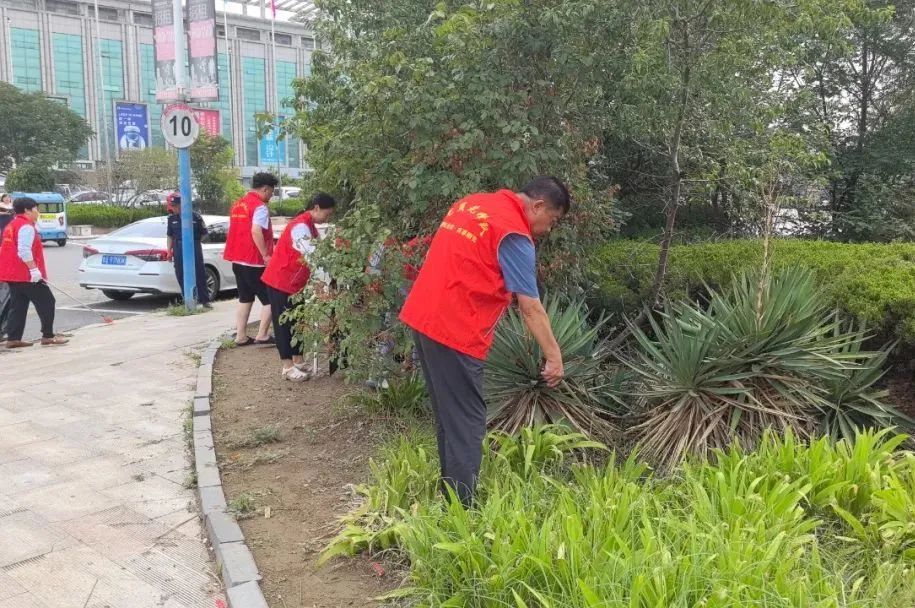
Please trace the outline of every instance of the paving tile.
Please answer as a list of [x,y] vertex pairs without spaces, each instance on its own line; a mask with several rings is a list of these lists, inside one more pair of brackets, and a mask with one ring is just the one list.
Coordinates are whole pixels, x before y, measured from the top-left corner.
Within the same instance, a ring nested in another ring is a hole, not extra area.
[[38,462],[30,458],[20,458],[22,459],[0,464],[0,478],[3,482],[5,490],[11,494],[17,494],[35,489],[47,485],[61,482],[67,478],[65,474],[59,474],[56,469]]
[[80,481],[70,481],[37,489],[17,496],[21,504],[36,512],[52,522],[66,521],[114,507],[118,504],[117,500],[89,488]]
[[16,581],[0,570],[0,606],[4,606],[4,601],[9,599],[26,593],[25,589],[20,585]]
[[105,455],[78,461],[55,469],[61,480],[77,480],[96,490],[103,490],[110,487],[128,483],[149,474],[144,472],[143,468],[127,464],[111,455]]
[[0,428],[10,425],[20,423],[29,419],[29,415],[24,412],[14,412],[0,406]]
[[13,564],[71,546],[77,543],[76,539],[60,531],[38,515],[30,511],[20,511],[0,518],[0,539],[4,539],[0,547],[0,568],[5,568]]
[[32,595],[26,592],[4,599],[0,599],[0,608],[53,608],[52,606],[42,602]]
[[0,434],[0,449],[9,450],[27,444],[48,440],[54,438],[54,433],[44,428],[27,421],[16,424],[5,426]]
[[31,443],[20,446],[17,450],[23,457],[28,457],[42,464],[52,466],[62,466],[101,455],[92,443],[80,442],[70,439],[56,438],[50,440]]

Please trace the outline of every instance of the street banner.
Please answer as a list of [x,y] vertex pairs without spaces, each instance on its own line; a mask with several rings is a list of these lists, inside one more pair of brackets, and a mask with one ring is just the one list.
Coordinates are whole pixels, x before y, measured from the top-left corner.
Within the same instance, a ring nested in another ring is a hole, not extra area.
[[178,100],[179,94],[175,54],[175,29],[172,0],[152,0],[152,5],[154,24],[154,48],[156,83],[156,102],[172,102]]
[[198,108],[191,108],[201,129],[211,136],[216,136],[221,135],[221,121],[220,110],[216,109]]
[[118,154],[129,151],[146,149],[151,141],[148,108],[146,104],[132,102],[114,101],[115,135],[117,145]]
[[259,141],[259,165],[264,166],[284,166],[286,163],[286,138],[278,139],[280,132],[279,124],[281,126],[286,117],[279,116],[276,125],[268,132],[263,135]]
[[190,79],[190,86],[189,97],[192,102],[219,101],[217,57],[215,0],[187,0]]

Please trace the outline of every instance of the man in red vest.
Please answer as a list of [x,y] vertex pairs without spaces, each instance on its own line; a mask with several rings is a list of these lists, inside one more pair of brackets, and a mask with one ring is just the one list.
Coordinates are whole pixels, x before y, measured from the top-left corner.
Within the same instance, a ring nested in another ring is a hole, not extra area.
[[486,424],[486,408],[482,392],[484,361],[491,347],[496,326],[515,294],[524,321],[546,357],[542,375],[548,386],[557,386],[564,374],[562,356],[547,315],[541,303],[537,286],[534,238],[547,235],[570,208],[569,190],[556,178],[543,176],[532,179],[518,194],[509,190],[468,195],[453,205],[441,223],[399,317],[413,330],[416,346],[434,412],[443,483],[451,487],[465,506],[471,503],[481,461]]
[[30,198],[22,197],[14,201],[15,216],[3,231],[0,240],[0,281],[8,283],[10,291],[10,309],[7,329],[8,335],[7,348],[29,347],[33,344],[22,340],[26,324],[29,302],[34,305],[41,323],[42,345],[65,345],[69,340],[54,335],[53,326],[55,314],[55,299],[46,281],[47,277],[40,234],[36,230],[35,225],[40,215],[36,201]]
[[309,379],[301,353],[296,351],[292,344],[292,323],[288,321],[281,322],[280,317],[290,309],[289,297],[303,289],[309,280],[311,272],[306,260],[314,250],[319,236],[316,225],[327,222],[332,214],[336,203],[333,196],[319,191],[312,197],[310,207],[288,223],[278,241],[274,252],[261,279],[265,283],[271,310],[276,344],[282,363],[282,377],[287,380],[301,382]]
[[[279,179],[269,173],[256,173],[252,179],[252,189],[234,204],[230,212],[230,222],[223,258],[232,263],[237,285],[239,305],[236,317],[236,343],[241,346],[252,344],[271,344],[274,340],[268,334],[271,321],[270,306],[262,276],[273,252],[274,240],[268,205]],[[247,326],[250,313],[255,297],[262,303],[262,308],[257,336],[252,339],[247,334]]]

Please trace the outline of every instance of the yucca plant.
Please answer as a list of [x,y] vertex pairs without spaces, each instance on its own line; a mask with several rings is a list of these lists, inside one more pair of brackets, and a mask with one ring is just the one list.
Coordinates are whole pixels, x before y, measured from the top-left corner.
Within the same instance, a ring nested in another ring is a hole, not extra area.
[[[704,309],[690,303],[671,304],[659,318],[651,320],[651,334],[637,327],[632,331],[638,347],[636,355],[622,360],[638,377],[633,389],[637,399],[637,424],[631,429],[643,446],[643,454],[667,470],[689,454],[704,456],[735,441],[745,445],[754,445],[764,429],[792,430],[802,438],[812,433],[828,412],[848,412],[848,405],[831,401],[833,396],[827,386],[839,384],[864,371],[875,355],[860,348],[866,334],[843,330],[837,314],[827,308],[808,271],[795,269],[762,280],[749,274],[736,278],[729,294],[710,291],[709,305]],[[859,410],[863,399],[879,400],[872,383],[859,392]]]
[[823,409],[821,420],[821,432],[835,439],[853,439],[859,429],[896,427],[909,433],[915,430],[915,421],[884,401],[889,392],[876,386],[886,372],[884,365],[891,347],[878,351],[864,351],[860,341],[853,341],[842,345],[841,350],[843,355],[851,354],[858,357],[859,367],[843,375],[824,379],[825,396],[828,406]]
[[543,424],[564,424],[590,437],[606,440],[613,435],[614,426],[609,415],[617,404],[615,395],[619,393],[622,375],[608,367],[609,355],[598,335],[600,329],[606,322],[606,316],[591,324],[585,304],[578,300],[562,309],[559,298],[546,296],[544,304],[563,357],[565,377],[559,386],[551,388],[540,378],[544,359],[540,347],[530,335],[519,313],[512,308],[498,326],[486,366],[486,393],[490,428],[515,435],[522,427]]

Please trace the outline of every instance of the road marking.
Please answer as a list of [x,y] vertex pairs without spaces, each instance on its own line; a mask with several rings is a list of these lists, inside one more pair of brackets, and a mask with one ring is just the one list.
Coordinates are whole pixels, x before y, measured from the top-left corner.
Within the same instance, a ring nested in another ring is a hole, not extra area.
[[91,308],[87,309],[82,307],[58,307],[57,310],[88,312],[93,312],[123,315],[141,315],[146,313],[144,312],[115,310],[96,308]]

